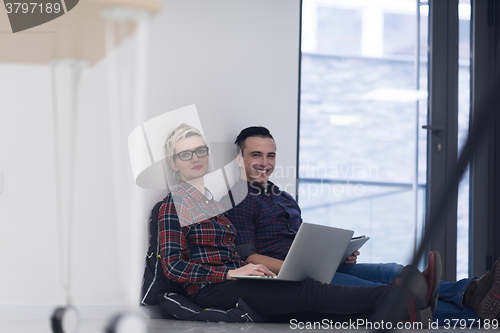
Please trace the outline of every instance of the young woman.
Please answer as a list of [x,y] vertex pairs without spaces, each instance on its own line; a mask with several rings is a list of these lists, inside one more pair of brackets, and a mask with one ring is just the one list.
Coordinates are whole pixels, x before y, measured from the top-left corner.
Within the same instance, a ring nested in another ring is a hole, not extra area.
[[[387,303],[388,297],[398,289],[397,283],[387,286],[365,287],[352,287],[324,284],[310,279],[300,282],[237,280],[231,278],[232,275],[262,275],[271,276],[276,275],[263,265],[247,264],[240,260],[234,245],[235,229],[225,216],[222,208],[214,199],[209,190],[205,188],[204,176],[209,170],[209,150],[200,132],[189,125],[181,124],[170,133],[165,144],[168,162],[174,172],[174,178],[178,181],[178,185],[164,200],[159,213],[160,253],[163,271],[166,277],[183,285],[188,296],[199,306],[226,309],[234,308],[240,298],[261,315],[276,316],[291,314],[297,315],[302,314],[301,318],[322,318],[338,321],[344,321],[350,319],[383,320],[388,312],[394,312],[394,309],[386,309],[382,306]],[[418,321],[428,324],[432,319],[432,312],[427,300],[430,291],[424,274],[419,273],[411,284],[403,320]],[[436,286],[436,280],[428,283]]]

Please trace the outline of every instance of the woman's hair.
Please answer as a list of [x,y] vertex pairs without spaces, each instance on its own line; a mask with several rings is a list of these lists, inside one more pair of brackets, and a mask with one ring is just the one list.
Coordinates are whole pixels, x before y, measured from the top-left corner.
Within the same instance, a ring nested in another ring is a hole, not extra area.
[[187,138],[193,136],[200,136],[205,143],[204,138],[200,131],[193,127],[184,123],[182,123],[171,132],[168,136],[165,143],[165,149],[168,162],[173,162],[173,157],[176,153],[175,149],[175,145],[182,139]]

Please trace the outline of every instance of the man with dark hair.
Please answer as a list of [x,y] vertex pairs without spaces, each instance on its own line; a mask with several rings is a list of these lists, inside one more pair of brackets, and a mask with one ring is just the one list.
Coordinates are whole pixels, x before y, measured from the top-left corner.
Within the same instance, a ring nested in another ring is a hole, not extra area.
[[[238,152],[237,162],[241,170],[241,180],[234,185],[229,195],[221,200],[227,202],[240,202],[227,212],[229,219],[237,229],[236,243],[238,255],[248,263],[263,264],[277,274],[302,221],[300,208],[292,196],[271,182],[269,178],[274,170],[276,161],[276,145],[273,137],[266,127],[254,126],[243,129],[235,140]],[[475,320],[480,318],[489,319],[500,319],[500,291],[500,258],[490,271],[479,279],[471,278],[452,283],[441,280],[439,287],[439,303],[435,294],[437,309],[434,315],[434,320],[439,320],[439,324],[443,325],[445,319],[458,319]],[[401,276],[403,266],[395,263],[383,264],[356,264],[357,251],[340,266],[331,284],[358,286],[371,286],[381,284],[389,284],[396,278]],[[425,269],[424,274],[435,274]],[[429,260],[439,259],[430,255]]]
[[245,147],[245,142],[247,138],[252,137],[269,138],[273,140],[274,141],[273,137],[268,129],[262,126],[254,126],[243,129],[237,137],[235,141],[236,146],[237,150],[237,153],[240,154],[241,152]]

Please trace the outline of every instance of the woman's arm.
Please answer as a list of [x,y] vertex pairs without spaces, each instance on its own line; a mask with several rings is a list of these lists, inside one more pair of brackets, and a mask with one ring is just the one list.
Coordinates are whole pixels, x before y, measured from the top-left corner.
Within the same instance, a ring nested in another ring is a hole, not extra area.
[[210,282],[215,283],[222,282],[226,280],[229,269],[221,265],[204,265],[190,262],[188,258],[188,246],[187,241],[181,229],[174,201],[170,195],[160,209],[159,219],[160,253],[163,271],[168,278],[174,281],[187,284],[204,283]]

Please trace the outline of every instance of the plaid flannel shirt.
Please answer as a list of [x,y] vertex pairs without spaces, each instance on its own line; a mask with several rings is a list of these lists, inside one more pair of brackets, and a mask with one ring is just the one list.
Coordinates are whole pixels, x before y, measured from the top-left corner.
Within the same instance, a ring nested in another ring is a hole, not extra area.
[[225,206],[232,203],[237,206],[227,211],[227,216],[237,229],[236,244],[239,255],[245,260],[249,255],[256,253],[284,260],[302,221],[300,208],[291,195],[284,191],[280,190],[278,186],[269,181],[267,190],[263,188],[258,184],[239,180],[232,188],[230,194],[222,199],[221,203]]
[[205,284],[218,283],[226,281],[228,271],[245,265],[236,254],[234,242],[235,234],[234,227],[222,213],[221,206],[215,201],[209,199],[188,183],[180,182],[179,186],[170,193],[164,200],[159,212],[160,255],[163,270],[168,279],[181,283],[184,287],[188,295],[193,298],[198,290]]

